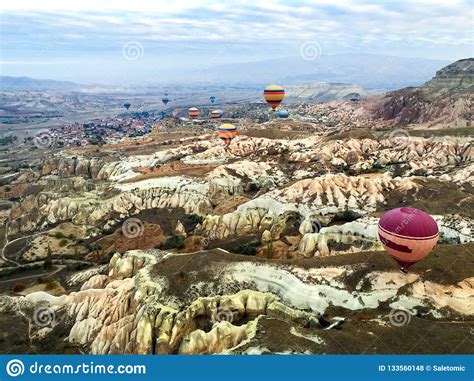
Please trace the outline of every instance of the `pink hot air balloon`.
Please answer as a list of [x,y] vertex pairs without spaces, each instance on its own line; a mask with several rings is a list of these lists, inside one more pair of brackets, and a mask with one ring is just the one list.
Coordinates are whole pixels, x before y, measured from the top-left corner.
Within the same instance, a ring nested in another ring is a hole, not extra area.
[[379,222],[378,229],[379,237],[386,250],[398,263],[401,267],[401,271],[406,273],[407,269],[430,253],[436,244],[438,239],[439,229],[434,219],[428,214],[418,209],[402,207],[395,209],[389,211],[383,215]]

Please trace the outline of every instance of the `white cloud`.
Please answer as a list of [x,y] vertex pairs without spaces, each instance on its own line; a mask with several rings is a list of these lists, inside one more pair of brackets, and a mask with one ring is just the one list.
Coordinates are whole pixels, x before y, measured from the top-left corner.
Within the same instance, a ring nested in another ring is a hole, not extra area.
[[240,50],[251,56],[278,54],[285,55],[304,41],[315,40],[322,46],[325,53],[337,53],[351,51],[383,52],[383,50],[405,52],[407,45],[416,45],[421,56],[433,48],[441,52],[451,52],[450,48],[457,47],[457,55],[472,52],[472,6],[468,1],[420,0],[379,1],[371,0],[303,0],[297,1],[239,0],[220,1],[202,0],[126,0],[105,1],[93,0],[18,0],[0,2],[0,10],[4,13],[0,21],[3,25],[2,55],[5,61],[20,62],[29,54],[43,51],[53,38],[56,44],[47,52],[59,56],[114,54],[126,42],[132,40],[142,42],[148,56],[153,49],[163,55],[186,54],[193,60],[192,52],[211,51],[218,44],[233,42],[234,51]]
[[148,0],[120,0],[108,1],[86,0],[73,0],[69,1],[59,0],[43,0],[39,1],[33,0],[18,0],[14,1],[4,1],[0,3],[0,10],[5,11],[39,11],[43,12],[66,11],[74,12],[81,11],[94,11],[98,12],[115,11],[127,11],[154,12],[169,12],[180,11],[205,5],[209,1],[196,1],[174,0],[175,1],[159,0],[150,1]]

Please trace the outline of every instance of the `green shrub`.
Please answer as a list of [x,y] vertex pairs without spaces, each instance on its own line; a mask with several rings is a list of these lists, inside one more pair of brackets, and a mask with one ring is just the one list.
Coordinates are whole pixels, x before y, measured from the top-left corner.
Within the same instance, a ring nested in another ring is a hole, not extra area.
[[257,247],[261,244],[259,241],[252,241],[254,242],[246,243],[238,243],[234,245],[230,245],[225,247],[225,249],[231,252],[238,254],[253,256],[255,256],[257,251]]
[[251,192],[255,192],[259,190],[259,185],[256,183],[253,182],[248,185],[248,191]]
[[201,224],[204,220],[204,218],[203,217],[196,214],[192,214],[188,216],[187,219],[190,224],[195,224],[193,225]]
[[65,235],[61,232],[59,231],[55,233],[55,238],[57,239],[61,239],[65,238]]
[[426,171],[423,169],[416,169],[418,170],[414,170],[412,173],[413,176],[426,176]]
[[345,210],[345,211],[337,213],[334,217],[332,221],[333,222],[351,222],[356,220],[362,216],[358,213],[354,211],[350,210]]
[[62,247],[66,246],[68,244],[68,240],[64,238],[65,239],[61,239],[59,243],[59,246]]
[[393,171],[393,177],[400,177],[404,175],[405,171],[402,165],[398,164],[395,164]]
[[166,250],[167,249],[181,249],[185,247],[184,240],[184,236],[178,235],[174,235],[170,237],[160,246],[160,249]]

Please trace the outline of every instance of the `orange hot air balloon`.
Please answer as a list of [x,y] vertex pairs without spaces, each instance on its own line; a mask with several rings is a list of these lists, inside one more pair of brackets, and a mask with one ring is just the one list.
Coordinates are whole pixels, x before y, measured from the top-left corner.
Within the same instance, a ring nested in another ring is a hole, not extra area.
[[383,215],[378,224],[378,231],[379,237],[386,250],[401,267],[401,271],[406,273],[408,268],[429,254],[436,244],[438,240],[439,230],[436,221],[428,214],[418,209],[403,207],[391,210]]
[[223,124],[217,129],[217,133],[219,137],[224,143],[226,147],[230,145],[231,142],[235,137],[237,133],[237,130],[235,126],[231,124]]
[[265,89],[263,94],[264,98],[272,109],[275,110],[284,98],[285,94],[285,93],[284,89],[280,86],[276,85],[270,85],[265,88]]
[[198,117],[199,115],[199,110],[196,108],[191,108],[189,109],[188,110],[188,116],[192,119],[194,119]]

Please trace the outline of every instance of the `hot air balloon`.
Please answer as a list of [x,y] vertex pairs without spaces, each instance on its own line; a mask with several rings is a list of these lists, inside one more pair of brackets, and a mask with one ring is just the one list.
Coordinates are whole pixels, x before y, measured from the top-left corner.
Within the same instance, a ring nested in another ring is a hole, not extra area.
[[192,119],[194,119],[198,117],[199,115],[199,110],[196,108],[191,108],[189,109],[188,110],[188,116]]
[[131,104],[127,102],[122,105],[128,110],[130,108]]
[[217,133],[219,137],[224,143],[226,147],[230,145],[231,141],[236,137],[237,131],[235,126],[231,124],[223,124],[217,129]]
[[403,207],[391,210],[384,214],[380,220],[378,226],[378,231],[379,237],[385,249],[397,262],[401,267],[401,272],[406,273],[408,268],[429,254],[437,243],[439,230],[435,220],[428,214],[416,208],[411,208]]
[[222,117],[223,113],[223,111],[221,110],[212,110],[210,114],[210,117],[213,119],[217,119]]
[[214,96],[212,96],[208,99],[210,99],[211,103],[214,103],[216,99],[216,97]]
[[162,98],[162,101],[165,106],[166,106],[169,101],[169,98],[165,96],[166,97]]
[[288,118],[289,114],[290,113],[286,110],[279,110],[277,115],[278,115],[279,118]]
[[285,95],[285,91],[284,90],[281,86],[275,85],[270,85],[265,88],[265,89],[263,94],[264,98],[272,109],[275,110],[281,102],[283,99]]

